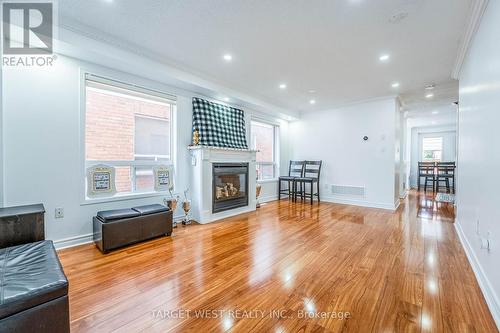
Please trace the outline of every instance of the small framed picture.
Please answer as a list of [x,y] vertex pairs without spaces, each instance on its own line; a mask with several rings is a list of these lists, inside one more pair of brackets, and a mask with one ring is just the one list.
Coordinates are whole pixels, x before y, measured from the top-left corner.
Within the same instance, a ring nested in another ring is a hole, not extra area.
[[87,195],[91,197],[92,196],[96,196],[103,195],[110,196],[116,194],[115,181],[115,171],[114,167],[109,166],[105,165],[97,165],[87,168]]
[[173,190],[174,186],[173,175],[173,166],[163,165],[162,166],[158,166],[153,168],[155,181],[155,191],[169,191]]

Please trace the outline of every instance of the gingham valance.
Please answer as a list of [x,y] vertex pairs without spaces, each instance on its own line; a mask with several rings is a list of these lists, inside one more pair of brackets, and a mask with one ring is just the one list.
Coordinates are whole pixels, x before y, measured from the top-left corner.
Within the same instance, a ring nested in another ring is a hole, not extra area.
[[193,98],[193,132],[198,129],[199,135],[199,144],[204,146],[221,147],[244,149],[248,149],[246,138],[245,122],[243,110],[238,109],[215,103],[199,98]]

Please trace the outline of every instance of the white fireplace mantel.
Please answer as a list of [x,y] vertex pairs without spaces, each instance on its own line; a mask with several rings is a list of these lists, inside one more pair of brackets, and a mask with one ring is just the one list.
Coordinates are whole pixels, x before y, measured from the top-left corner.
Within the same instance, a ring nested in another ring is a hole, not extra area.
[[[204,224],[228,217],[256,210],[256,168],[255,164],[257,151],[253,150],[249,150],[200,146],[188,146],[192,157],[191,181],[192,207],[193,218],[200,223]],[[213,195],[212,176],[212,163],[249,163],[248,186],[249,202],[248,206],[233,209],[216,213],[212,213],[212,199]]]

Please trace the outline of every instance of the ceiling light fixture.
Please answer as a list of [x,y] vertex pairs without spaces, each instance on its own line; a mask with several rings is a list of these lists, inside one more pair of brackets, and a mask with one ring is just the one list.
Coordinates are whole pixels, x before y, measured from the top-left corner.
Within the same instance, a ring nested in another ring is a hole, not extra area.
[[385,62],[389,60],[390,59],[390,55],[386,54],[384,54],[380,56],[379,59],[381,62]]
[[229,102],[230,99],[228,97],[224,97],[223,99],[225,102]]
[[307,91],[312,94],[316,93],[316,90],[310,89],[312,90]]
[[312,105],[316,104],[316,101],[313,99],[312,99],[308,102]]
[[279,86],[280,90],[281,88],[282,90],[287,88],[287,85],[285,83],[281,83]]
[[425,96],[427,99],[433,98],[431,97],[434,97],[434,94],[430,93]]
[[432,114],[435,115],[439,113],[439,111],[432,111]]
[[397,88],[401,85],[397,82],[394,83],[393,82],[391,86],[394,88]]
[[430,84],[424,87],[426,88],[424,89],[429,90],[433,90],[435,88],[435,84]]
[[232,55],[230,54],[224,54],[223,57],[224,60],[228,62],[230,62],[232,59]]

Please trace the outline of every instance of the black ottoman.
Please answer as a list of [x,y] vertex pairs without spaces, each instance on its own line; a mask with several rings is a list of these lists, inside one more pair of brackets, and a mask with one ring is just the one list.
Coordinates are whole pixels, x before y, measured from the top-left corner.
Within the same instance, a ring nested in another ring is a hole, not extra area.
[[44,332],[57,333],[70,331],[69,319],[68,282],[60,263],[56,252],[51,241],[41,241],[0,249],[0,332]]
[[170,236],[172,232],[173,213],[166,207],[159,204],[152,205],[141,206],[128,209],[124,209],[104,211],[100,211],[93,219],[93,236],[96,246],[104,253],[114,249],[156,237],[165,235]]

